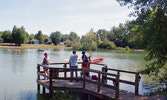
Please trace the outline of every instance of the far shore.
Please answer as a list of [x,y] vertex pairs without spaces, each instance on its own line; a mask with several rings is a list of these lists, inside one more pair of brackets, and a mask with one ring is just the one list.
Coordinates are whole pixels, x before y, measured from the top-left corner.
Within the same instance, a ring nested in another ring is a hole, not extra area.
[[[69,50],[73,48],[71,47],[67,47],[64,45],[56,45],[58,46],[53,45],[41,44],[21,44],[21,46],[17,46],[13,43],[0,43],[0,48],[3,49],[64,49]],[[143,49],[130,49],[137,52],[142,52],[146,50]]]
[[57,49],[63,49],[61,48],[66,49],[71,49],[71,47],[67,47],[63,45],[56,45],[58,46],[53,45],[39,44],[21,44],[21,46],[17,46],[12,43],[0,43],[0,48],[9,49],[50,49],[48,48]]
[[134,51],[144,52],[143,51],[145,50],[143,49],[134,49]]

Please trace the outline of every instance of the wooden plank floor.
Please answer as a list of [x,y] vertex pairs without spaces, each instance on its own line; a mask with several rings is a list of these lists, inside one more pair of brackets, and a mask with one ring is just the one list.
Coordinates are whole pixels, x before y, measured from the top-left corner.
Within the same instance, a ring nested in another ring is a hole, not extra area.
[[[100,91],[101,92],[97,92],[97,85],[95,84],[86,82],[86,86],[84,90],[83,87],[83,82],[81,81],[76,82],[75,80],[71,82],[68,80],[55,80],[53,83],[53,88],[55,89],[70,90],[77,89],[81,91],[84,91],[91,94],[95,96],[97,96],[101,98],[103,97],[106,98],[111,99],[115,98],[115,91],[109,88],[108,88],[101,86]],[[120,94],[119,99],[122,100],[154,100],[154,99],[148,99],[147,97],[139,95],[140,96],[136,96],[134,93],[122,90],[120,90]],[[49,88],[49,80],[40,80],[37,82],[47,88]],[[158,100],[156,98],[155,100]]]

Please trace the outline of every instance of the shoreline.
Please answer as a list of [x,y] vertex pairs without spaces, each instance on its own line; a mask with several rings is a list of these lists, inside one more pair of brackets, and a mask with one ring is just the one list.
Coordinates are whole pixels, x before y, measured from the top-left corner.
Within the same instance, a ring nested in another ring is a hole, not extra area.
[[[53,45],[41,44],[21,44],[21,46],[17,46],[13,43],[0,43],[0,49],[65,49],[70,50],[73,48],[71,47],[67,47],[64,45],[56,45],[58,46]],[[143,52],[146,50],[142,49],[131,49],[132,51],[139,52]]]
[[134,51],[142,52],[146,50],[143,49],[134,49]]
[[4,44],[0,44],[0,48],[3,49],[63,49],[61,48],[66,49],[71,49],[71,47],[67,47],[63,45],[56,45],[58,46],[53,45],[39,44],[23,44],[20,46],[16,46],[13,44],[8,44],[10,43],[6,44],[2,43]]

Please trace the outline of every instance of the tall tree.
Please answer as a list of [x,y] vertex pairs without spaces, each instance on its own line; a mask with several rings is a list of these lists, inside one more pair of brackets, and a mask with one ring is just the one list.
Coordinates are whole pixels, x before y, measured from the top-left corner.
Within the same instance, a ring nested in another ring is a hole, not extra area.
[[95,33],[87,33],[86,35],[81,37],[81,43],[83,47],[82,49],[85,50],[89,50],[89,51],[93,50],[97,50],[97,38]]
[[39,42],[41,45],[44,41],[44,38],[41,30],[39,30],[37,34],[36,33],[35,37]]
[[34,34],[30,34],[29,39],[29,40],[33,40],[35,37],[35,35]]
[[44,39],[44,41],[46,44],[49,40],[50,42],[50,39],[48,35],[43,35]]
[[99,29],[96,34],[97,34],[98,38],[99,36],[101,40],[104,41],[107,37],[108,31],[107,31],[104,29]]
[[79,36],[74,32],[70,32],[69,39],[71,41],[75,41],[73,40],[78,41],[79,41]]
[[12,41],[12,36],[11,31],[4,31],[3,33],[2,31],[2,36],[1,36],[3,40],[4,43],[11,43]]
[[126,22],[126,26],[125,24],[126,28],[126,32],[127,32],[126,38],[128,43],[128,45],[130,48],[139,49],[145,49],[146,48],[144,43],[142,42],[143,36],[140,34],[142,34],[141,31],[140,27],[141,29],[141,25],[135,23],[137,22],[133,21],[129,21],[131,22]]
[[0,39],[1,37],[3,32],[0,32]]
[[21,28],[17,28],[15,25],[13,28],[12,35],[12,39],[15,44],[19,46],[23,43],[27,42],[28,40],[29,35],[25,30],[23,27],[23,25]]
[[69,40],[69,35],[67,34],[62,34],[61,37],[60,41],[63,42],[67,40]]
[[[149,52],[145,59],[148,61],[148,64],[146,69],[141,71],[142,73],[151,75],[155,76],[152,78],[159,78],[156,76],[160,76],[161,78],[161,69],[167,69],[167,68],[165,65],[167,61],[167,39],[167,27],[166,29],[167,23],[167,4],[166,0],[116,0],[119,1],[121,5],[126,5],[131,4],[132,7],[134,7],[134,13],[131,13],[136,16],[137,16],[136,22],[141,25],[140,27],[143,38],[143,40],[146,45]],[[167,79],[166,74],[164,74],[162,79],[163,81],[167,81]]]
[[112,40],[116,45],[118,47],[124,47],[128,46],[127,40],[126,37],[126,31],[124,27],[126,27],[122,24],[119,24],[119,27],[113,27],[112,30],[113,34],[114,33],[113,37],[115,38],[111,38],[114,40]]
[[51,33],[50,36],[51,39],[54,44],[57,45],[60,41],[60,37],[61,33],[58,31]]

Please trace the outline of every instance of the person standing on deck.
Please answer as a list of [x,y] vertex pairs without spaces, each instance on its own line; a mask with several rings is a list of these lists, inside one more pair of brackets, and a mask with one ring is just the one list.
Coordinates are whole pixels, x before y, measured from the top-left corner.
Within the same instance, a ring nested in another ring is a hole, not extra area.
[[[82,68],[88,68],[89,70],[88,62],[89,64],[88,57],[84,54],[87,52],[83,51],[82,51],[81,55],[82,53],[82,62],[83,60],[82,64]],[[89,72],[87,71],[85,71],[85,74],[88,78],[89,76]],[[80,74],[83,75],[83,72]]]
[[[44,53],[44,57],[45,56],[42,63],[44,65],[49,65],[49,58],[47,53]],[[49,75],[48,69],[46,68],[44,68],[44,75]],[[45,79],[45,78],[44,77],[44,79]]]
[[[77,69],[78,67],[77,61],[78,57],[78,54],[77,56],[76,51],[73,51],[73,53],[70,57],[69,62],[70,68],[72,68]],[[71,78],[73,78],[73,70],[71,70]],[[77,78],[78,78],[77,71],[75,69],[76,77]],[[73,79],[69,80],[72,81],[72,80]]]

